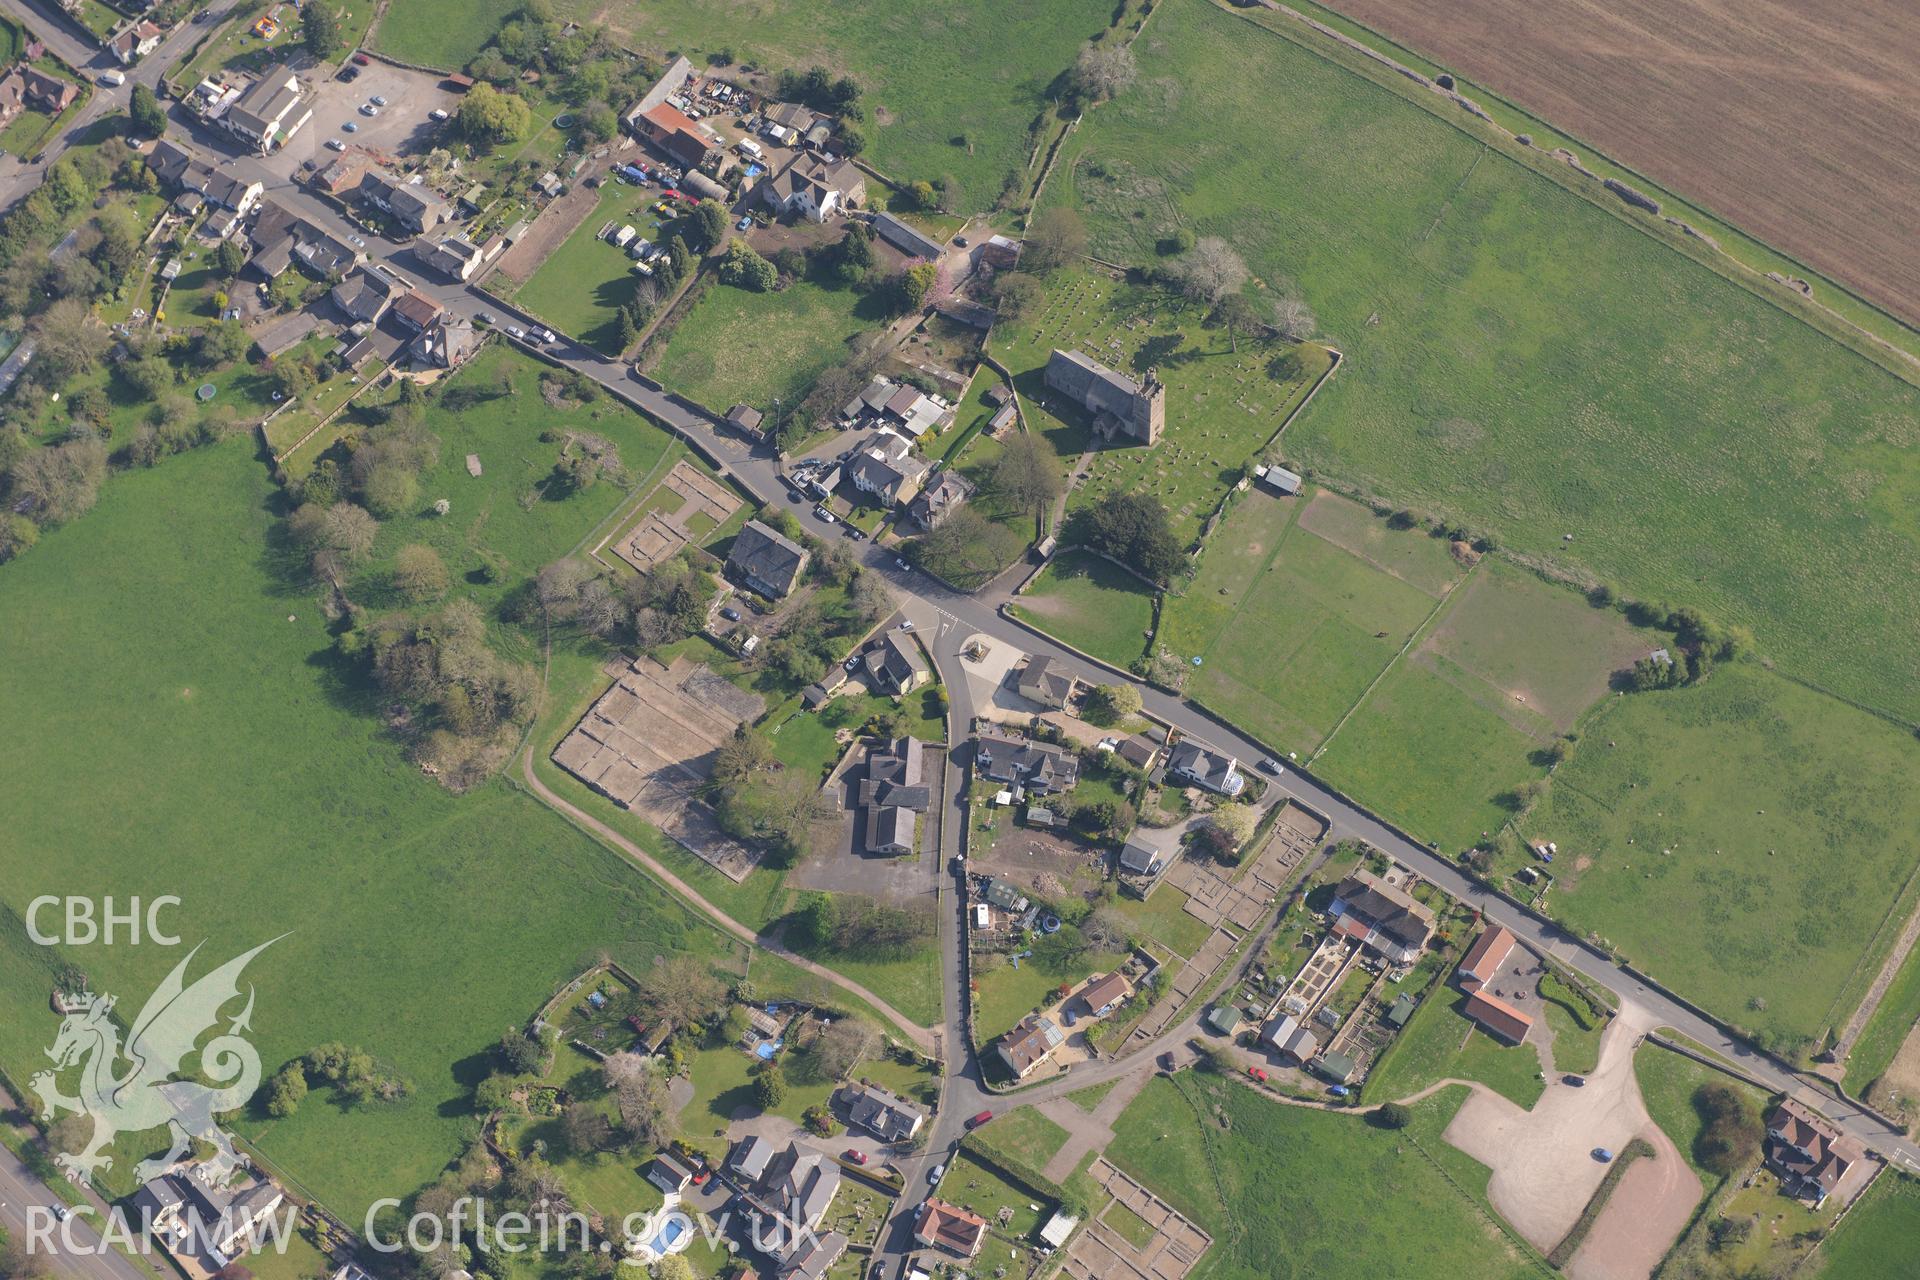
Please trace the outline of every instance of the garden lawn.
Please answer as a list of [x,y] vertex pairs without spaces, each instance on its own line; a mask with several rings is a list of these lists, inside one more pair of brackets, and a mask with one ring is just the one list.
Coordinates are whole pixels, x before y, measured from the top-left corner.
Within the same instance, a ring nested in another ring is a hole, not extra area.
[[978,1139],[991,1151],[1002,1153],[1031,1169],[1041,1169],[1068,1140],[1069,1132],[1032,1107],[1020,1107],[997,1117],[978,1131]]
[[845,287],[832,287],[802,279],[777,292],[757,292],[715,283],[676,325],[652,374],[673,390],[723,413],[736,402],[752,405],[771,415],[776,396],[788,411],[796,408],[820,373],[845,357],[849,340],[885,320],[872,297]]
[[[1378,547],[1341,526],[1335,531],[1375,557],[1369,559],[1307,527],[1308,512],[1351,508],[1344,500],[1321,494],[1302,512],[1301,499],[1279,499],[1257,491],[1238,497],[1228,517],[1210,538],[1197,575],[1179,594],[1165,599],[1156,646],[1182,660],[1202,659],[1187,677],[1187,694],[1280,751],[1311,754],[1363,695],[1455,584],[1461,572],[1441,545],[1420,533],[1382,531]],[[1405,577],[1380,566],[1410,564]]]
[[1695,1145],[1706,1125],[1693,1100],[1699,1089],[1708,1084],[1720,1084],[1735,1089],[1758,1114],[1769,1100],[1763,1094],[1724,1073],[1648,1041],[1635,1050],[1634,1073],[1650,1118],[1667,1134],[1711,1194],[1723,1178],[1699,1164]]
[[1104,558],[1076,550],[1054,558],[1029,589],[1015,599],[1014,615],[1074,648],[1123,669],[1140,657],[1153,626],[1153,592],[1136,577]]
[[1030,960],[1023,960],[1016,970],[1010,961],[978,974],[975,1001],[975,1024],[978,1041],[983,1046],[1012,1029],[1025,1015],[1050,1002],[1056,990],[1063,984],[1075,984],[1096,973],[1106,973],[1124,961],[1124,955],[1088,950],[1068,972],[1054,972]]
[[1364,1087],[1364,1100],[1369,1103],[1403,1099],[1444,1078],[1477,1080],[1529,1111],[1545,1090],[1538,1053],[1530,1044],[1506,1046],[1482,1031],[1460,1011],[1466,996],[1440,985],[1428,993],[1407,1025],[1376,1063]]
[[[629,490],[604,478],[585,491],[565,492],[546,483],[560,454],[560,443],[539,440],[546,430],[590,432],[613,442],[634,487],[664,474],[685,452],[674,438],[610,395],[556,409],[544,400],[539,382],[551,369],[503,343],[492,343],[440,388],[427,406],[425,424],[441,438],[438,464],[421,475],[417,510],[384,521],[373,554],[354,585],[357,600],[395,608],[404,602],[387,585],[394,553],[405,544],[424,543],[439,552],[460,591],[496,608],[509,591],[551,562],[566,556],[629,496]],[[489,556],[506,567],[497,582],[474,581]],[[434,515],[432,502],[444,497],[452,504],[448,516]],[[466,455],[479,457],[482,475],[468,474]]]
[[[1151,263],[1156,241],[1180,226],[1233,241],[1258,276],[1291,278],[1350,361],[1286,436],[1289,458],[1402,505],[1457,517],[1527,554],[1555,557],[1640,599],[1666,599],[1754,629],[1762,649],[1795,674],[1913,721],[1920,711],[1920,489],[1920,392],[1631,224],[1615,204],[1592,204],[1471,133],[1471,117],[1391,74],[1316,38],[1311,49],[1261,28],[1303,29],[1265,11],[1230,12],[1203,0],[1162,0],[1138,46],[1139,81],[1070,135],[1046,199],[1086,210],[1100,257]],[[1206,120],[1170,142],[1167,121]]]
[[1836,1280],[1899,1280],[1912,1274],[1914,1242],[1920,1238],[1920,1181],[1896,1171],[1883,1174],[1820,1248],[1824,1262],[1817,1274]]
[[1263,340],[1241,333],[1233,342],[1223,327],[1209,327],[1197,305],[1157,287],[1124,283],[1089,267],[1047,276],[1047,300],[1031,319],[1005,334],[996,329],[993,351],[1012,374],[1031,425],[1051,418],[1072,426],[1085,423],[1085,410],[1045,385],[1044,373],[1053,349],[1077,350],[1137,381],[1153,369],[1166,386],[1166,431],[1154,447],[1122,444],[1098,449],[1085,481],[1072,492],[1070,510],[1093,505],[1116,492],[1144,492],[1167,506],[1174,533],[1183,544],[1192,539],[1247,466],[1259,460],[1268,443],[1332,361],[1324,347]]
[[[847,74],[861,85],[868,147],[863,158],[897,180],[957,178],[965,211],[991,208],[1009,175],[1028,172],[1031,125],[1052,125],[1049,87],[1071,66],[1081,44],[1109,25],[1115,7],[1111,0],[1044,0],[1021,6],[957,6],[932,0],[844,0],[831,6],[779,0],[716,7],[704,0],[658,0],[610,8],[585,0],[567,0],[561,11],[579,21],[604,21],[626,44],[655,53],[682,51],[699,64],[723,50],[735,61],[774,71],[823,65],[834,75]],[[886,189],[870,185],[870,196],[883,198]]]
[[1911,879],[1920,863],[1920,746],[1911,733],[1747,663],[1719,667],[1703,685],[1616,698],[1587,723],[1571,759],[1556,772],[1548,798],[1530,814],[1524,833],[1559,844],[1554,913],[1578,933],[1601,935],[1632,963],[1727,1019],[1782,1041],[1782,1049],[1844,1023],[1880,965],[1913,902]]
[[1121,895],[1114,901],[1119,910],[1141,930],[1183,958],[1190,958],[1212,935],[1213,929],[1185,910],[1190,897],[1174,885],[1161,883],[1147,900],[1142,901],[1129,895]]
[[1263,1280],[1277,1276],[1309,1276],[1322,1280],[1441,1274],[1512,1280],[1537,1274],[1516,1245],[1495,1226],[1480,1197],[1487,1171],[1437,1138],[1465,1094],[1449,1089],[1416,1105],[1414,1126],[1397,1133],[1372,1127],[1359,1117],[1281,1105],[1220,1078],[1186,1072],[1173,1080],[1156,1076],[1123,1115],[1107,1156],[1214,1235],[1214,1244],[1191,1274],[1195,1280]]
[[[410,767],[376,714],[378,695],[338,661],[314,596],[280,578],[269,512],[279,499],[249,444],[232,440],[112,478],[96,509],[0,572],[0,639],[12,676],[0,685],[0,721],[35,729],[0,746],[9,817],[0,827],[0,904],[15,914],[39,894],[181,896],[177,930],[187,945],[207,943],[194,972],[276,937],[246,975],[257,987],[252,1036],[267,1070],[330,1039],[361,1046],[413,1084],[402,1103],[346,1108],[318,1088],[289,1120],[241,1119],[237,1129],[335,1212],[356,1221],[375,1197],[407,1195],[437,1173],[471,1135],[470,1088],[486,1071],[486,1049],[601,951],[634,968],[679,951],[738,965],[734,947],[618,859],[541,806],[498,782],[456,798]],[[0,1066],[22,1080],[38,1067],[58,1025],[46,1006],[51,963],[71,960],[134,1011],[186,949],[116,945],[44,949],[27,946],[12,915],[0,919],[0,1016]],[[115,1193],[129,1192],[134,1157],[157,1135],[129,1136],[109,1178]]]
[[[1044,1200],[1037,1200],[1035,1191],[1010,1180],[997,1170],[974,1158],[963,1149],[950,1160],[937,1189],[938,1196],[949,1203],[968,1209],[987,1219],[997,1233],[1017,1241],[1031,1235],[1050,1214],[1051,1206]],[[1012,1210],[1006,1227],[996,1226],[1001,1209]]]
[[660,216],[649,211],[658,194],[614,181],[603,182],[596,208],[513,294],[513,300],[559,331],[614,357],[622,354],[617,331],[617,313],[634,299],[641,277],[633,271],[634,261],[626,250],[600,238],[599,231],[609,222],[634,225],[644,239],[660,239]]
[[395,58],[448,71],[460,70],[490,41],[503,22],[521,9],[520,0],[413,0],[387,8],[374,34],[372,46]]

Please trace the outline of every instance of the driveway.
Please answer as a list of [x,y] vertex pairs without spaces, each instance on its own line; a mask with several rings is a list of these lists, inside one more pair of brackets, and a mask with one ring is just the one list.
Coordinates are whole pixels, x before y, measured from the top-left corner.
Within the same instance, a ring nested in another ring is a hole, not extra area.
[[[1488,1192],[1495,1209],[1536,1248],[1549,1252],[1573,1226],[1605,1175],[1606,1166],[1592,1156],[1595,1147],[1620,1152],[1635,1136],[1646,1138],[1658,1151],[1652,1162],[1661,1185],[1673,1183],[1672,1192],[1656,1203],[1644,1203],[1636,1219],[1622,1226],[1645,1240],[1644,1248],[1656,1262],[1685,1226],[1701,1194],[1701,1185],[1647,1114],[1633,1071],[1634,1048],[1657,1019],[1636,1006],[1624,1005],[1603,1036],[1598,1070],[1586,1076],[1585,1088],[1552,1081],[1532,1111],[1524,1111],[1506,1099],[1478,1086],[1447,1128],[1444,1139],[1492,1169]],[[1605,1277],[1628,1274],[1610,1269],[1593,1273]]]

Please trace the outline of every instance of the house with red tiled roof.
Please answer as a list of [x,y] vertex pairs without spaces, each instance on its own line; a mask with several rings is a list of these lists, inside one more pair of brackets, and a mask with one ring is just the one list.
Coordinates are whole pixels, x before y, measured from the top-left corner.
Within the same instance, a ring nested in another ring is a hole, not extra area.
[[1766,1162],[1780,1174],[1783,1191],[1817,1208],[1842,1185],[1856,1168],[1865,1167],[1866,1148],[1857,1140],[1846,1135],[1828,1121],[1792,1099],[1785,1099],[1767,1115]]
[[1503,926],[1493,926],[1480,934],[1456,970],[1455,979],[1461,989],[1470,993],[1479,991],[1492,981],[1511,954],[1516,944],[1515,936]]
[[1463,1012],[1488,1032],[1497,1038],[1516,1045],[1524,1041],[1533,1024],[1533,1018],[1497,997],[1491,996],[1482,991],[1476,991],[1469,995]]
[[914,1238],[921,1246],[940,1249],[959,1257],[969,1259],[977,1256],[986,1236],[987,1224],[984,1218],[968,1210],[929,1197],[922,1205],[914,1223]]
[[641,137],[684,166],[698,167],[714,147],[710,135],[686,113],[667,103],[661,103],[640,113],[633,122]]

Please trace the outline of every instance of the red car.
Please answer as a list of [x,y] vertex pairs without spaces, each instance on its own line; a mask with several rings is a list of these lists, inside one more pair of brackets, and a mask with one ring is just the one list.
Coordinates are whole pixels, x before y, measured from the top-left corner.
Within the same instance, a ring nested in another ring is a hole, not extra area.
[[700,1186],[705,1184],[711,1176],[711,1171],[707,1170],[702,1170],[694,1175],[691,1181],[693,1186]]
[[353,61],[360,66],[365,66],[370,65],[370,59],[368,55],[364,53],[359,53],[354,56]]
[[970,1118],[966,1123],[966,1128],[970,1130],[978,1128],[993,1119],[993,1112],[985,1110]]
[[865,1166],[869,1161],[868,1154],[855,1149],[849,1149],[842,1154],[844,1158],[858,1165]]
[[1265,1070],[1256,1066],[1251,1066],[1247,1069],[1250,1077],[1260,1082],[1267,1082],[1269,1078],[1268,1072]]

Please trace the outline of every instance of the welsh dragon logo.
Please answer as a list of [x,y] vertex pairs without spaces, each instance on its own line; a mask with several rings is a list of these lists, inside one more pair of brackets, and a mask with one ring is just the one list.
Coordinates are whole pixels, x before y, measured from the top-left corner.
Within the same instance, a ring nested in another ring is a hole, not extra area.
[[[173,1078],[195,1051],[201,1035],[220,1021],[222,1008],[241,995],[239,976],[252,959],[278,939],[273,938],[186,986],[185,973],[199,946],[173,969],[143,1006],[122,1047],[119,1030],[111,1018],[115,997],[87,993],[71,1004],[54,1043],[46,1052],[56,1067],[36,1074],[30,1082],[49,1120],[63,1110],[93,1119],[91,1139],[81,1152],[59,1154],[55,1159],[74,1181],[85,1181],[112,1167],[112,1158],[102,1152],[121,1133],[136,1134],[166,1125],[172,1147],[161,1158],[144,1160],[135,1171],[140,1183],[156,1177],[187,1154],[194,1139],[209,1142],[216,1150],[207,1167],[216,1186],[246,1162],[213,1117],[244,1105],[254,1094],[262,1077],[259,1054],[240,1033],[249,1030],[255,995],[248,985],[245,1006],[219,1034],[197,1049],[199,1072],[214,1084]],[[78,1096],[62,1094],[56,1077],[78,1064],[81,1070]]]

